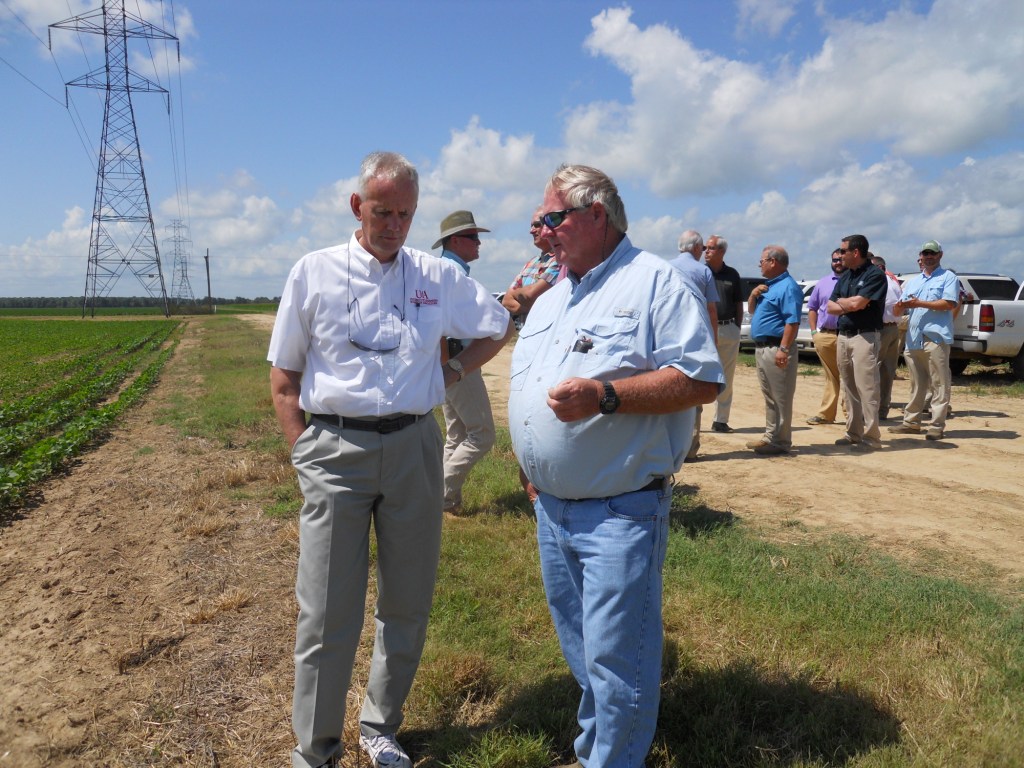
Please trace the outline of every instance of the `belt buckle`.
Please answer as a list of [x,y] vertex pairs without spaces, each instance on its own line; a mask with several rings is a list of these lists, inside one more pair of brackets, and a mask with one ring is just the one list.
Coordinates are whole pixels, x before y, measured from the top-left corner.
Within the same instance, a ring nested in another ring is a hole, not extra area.
[[403,426],[401,422],[402,417],[396,417],[389,419],[379,419],[376,430],[380,434],[389,434],[401,430]]

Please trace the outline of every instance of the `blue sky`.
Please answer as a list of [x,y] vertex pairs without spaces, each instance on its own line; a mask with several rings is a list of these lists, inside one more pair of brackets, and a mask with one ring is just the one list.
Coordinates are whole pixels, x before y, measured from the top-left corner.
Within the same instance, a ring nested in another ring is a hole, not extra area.
[[[170,285],[169,224],[183,218],[192,240],[191,283],[196,294],[205,293],[203,256],[209,248],[215,296],[278,296],[289,267],[305,252],[347,239],[355,225],[347,204],[362,156],[378,148],[402,152],[421,169],[421,201],[407,245],[429,250],[444,214],[468,207],[488,229],[473,274],[492,290],[503,290],[533,251],[526,227],[550,173],[563,161],[595,164],[620,185],[634,243],[671,259],[680,231],[690,227],[728,239],[727,262],[754,276],[761,247],[775,242],[788,248],[795,278],[819,278],[843,235],[862,232],[895,271],[911,270],[921,242],[935,237],[944,244],[946,267],[1024,276],[1024,7],[1020,0],[926,0],[843,2],[832,0],[635,0],[631,5],[575,0],[300,1],[126,2],[128,10],[178,34],[182,63],[172,47],[131,40],[132,66],[158,80],[170,90],[171,115],[159,94],[136,94],[134,104],[156,226]],[[84,289],[102,109],[99,92],[71,88],[72,110],[64,109],[64,83],[102,64],[101,38],[53,30],[53,57],[46,48],[47,25],[99,7],[101,0],[0,0],[0,79],[4,108],[0,197],[0,296],[80,295]],[[141,295],[143,288],[130,274],[121,278],[112,295]]]

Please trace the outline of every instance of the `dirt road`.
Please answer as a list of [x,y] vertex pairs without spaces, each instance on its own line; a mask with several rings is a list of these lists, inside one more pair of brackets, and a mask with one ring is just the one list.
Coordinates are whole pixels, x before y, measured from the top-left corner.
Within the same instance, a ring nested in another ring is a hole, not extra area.
[[[676,482],[695,487],[710,508],[734,513],[746,524],[775,530],[798,522],[807,528],[866,537],[877,545],[902,556],[929,559],[935,551],[963,563],[992,569],[1011,585],[1024,586],[1024,446],[1024,399],[973,394],[968,386],[954,386],[954,418],[947,423],[946,440],[932,443],[919,436],[889,435],[884,426],[899,424],[898,420],[883,422],[883,451],[857,455],[833,443],[845,433],[842,425],[806,426],[805,419],[816,414],[824,383],[814,364],[806,367],[811,373],[799,377],[794,412],[794,453],[787,457],[762,457],[745,448],[745,443],[764,434],[764,403],[753,367],[737,367],[734,402],[729,424],[737,431],[727,434],[702,432],[700,461],[685,465]],[[507,402],[508,347],[484,370],[497,417],[508,420],[497,404]],[[902,368],[893,387],[893,403],[905,403],[909,398],[909,383]],[[710,429],[714,406],[705,408],[704,429]]]
[[[0,532],[0,767],[170,764],[204,766],[283,766],[292,743],[289,727],[295,524],[267,519],[251,488],[285,482],[291,468],[223,446],[182,438],[158,422],[159,409],[176,389],[196,384],[171,366],[144,406],[126,418],[111,440],[84,457],[70,473],[45,485],[39,504]],[[762,432],[763,405],[752,369],[739,368],[731,435],[704,434],[702,462],[685,466],[679,481],[696,489],[712,509],[731,511],[744,523],[781,538],[839,532],[865,537],[885,550],[928,567],[981,574],[1018,593],[1024,583],[1024,495],[1022,491],[1024,400],[978,395],[958,386],[946,440],[932,445],[917,437],[898,437],[874,454],[853,455],[832,445],[842,427],[804,427],[820,395],[821,377],[801,375],[797,392],[796,454],[781,458],[758,458],[742,445]],[[504,419],[508,364],[507,350],[484,370],[497,417]],[[191,324],[178,354],[199,341],[203,325]],[[905,400],[908,383],[898,380],[893,398]],[[935,551],[947,556],[944,565],[930,557]]]

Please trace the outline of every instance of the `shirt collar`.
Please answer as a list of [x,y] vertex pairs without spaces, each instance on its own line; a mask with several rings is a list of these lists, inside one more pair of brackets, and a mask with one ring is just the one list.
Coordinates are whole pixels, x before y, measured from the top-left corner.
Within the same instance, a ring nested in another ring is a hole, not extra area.
[[[358,230],[354,230],[349,242],[349,263],[353,273],[365,277],[371,274],[384,275],[384,267],[378,259],[360,244],[357,236]],[[405,249],[403,245],[392,264],[392,268],[401,265],[405,255]]]
[[466,274],[469,274],[470,270],[470,265],[459,256],[453,252],[447,249],[442,249],[442,257],[452,260],[462,267]]
[[608,257],[581,277],[576,277],[571,270],[567,270],[567,277],[572,282],[574,295],[579,287],[588,292],[604,277],[605,273],[612,271],[617,263],[629,252],[634,249],[628,235],[623,235],[623,238]]
[[785,270],[784,272],[777,276],[766,281],[769,286],[789,276],[788,270]]

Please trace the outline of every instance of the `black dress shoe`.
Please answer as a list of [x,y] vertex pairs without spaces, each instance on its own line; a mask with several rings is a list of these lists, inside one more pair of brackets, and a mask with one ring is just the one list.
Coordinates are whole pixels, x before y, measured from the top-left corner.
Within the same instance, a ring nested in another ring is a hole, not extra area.
[[711,428],[712,431],[722,433],[730,433],[734,431],[727,423],[723,422],[716,422],[718,421],[712,423]]

